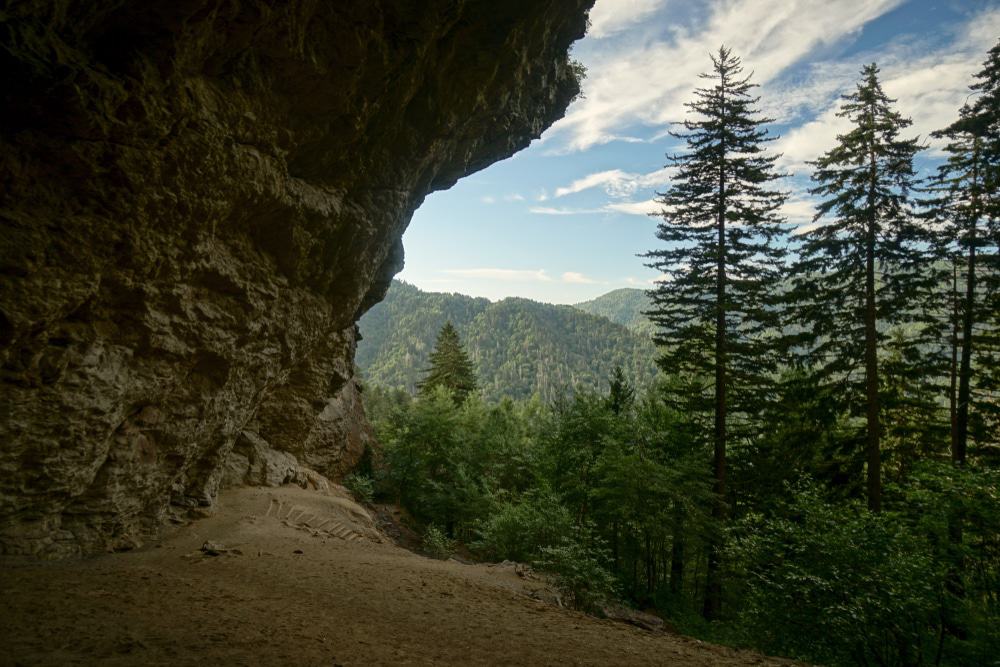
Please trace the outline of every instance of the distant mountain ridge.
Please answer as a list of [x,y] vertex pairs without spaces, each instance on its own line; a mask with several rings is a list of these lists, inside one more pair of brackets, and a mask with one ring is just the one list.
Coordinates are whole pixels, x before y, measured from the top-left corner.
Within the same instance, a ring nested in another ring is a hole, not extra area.
[[[383,301],[372,308],[358,323],[362,336],[355,360],[365,380],[376,385],[414,390],[428,366],[428,357],[440,328],[449,320],[456,328],[475,367],[482,392],[490,401],[506,396],[525,398],[535,394],[545,401],[553,399],[570,389],[603,387],[615,366],[619,364],[638,385],[646,384],[655,376],[655,350],[649,336],[641,333],[642,324],[633,308],[642,302],[632,292],[645,296],[641,290],[619,290],[577,306],[547,304],[514,297],[496,302],[464,295],[426,292],[402,281],[394,281]],[[600,312],[611,312],[620,322],[613,321]],[[636,323],[637,330],[630,329],[624,322]]]
[[652,322],[644,313],[652,308],[652,301],[645,290],[633,288],[620,288],[607,293],[588,301],[574,304],[576,308],[595,315],[602,316],[629,329],[647,337],[652,337],[655,328]]

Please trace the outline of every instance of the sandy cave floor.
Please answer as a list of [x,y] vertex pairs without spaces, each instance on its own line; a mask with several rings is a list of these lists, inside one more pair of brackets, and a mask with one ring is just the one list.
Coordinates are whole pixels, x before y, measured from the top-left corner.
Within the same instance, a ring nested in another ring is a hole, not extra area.
[[[544,582],[518,577],[513,568],[431,560],[379,539],[366,513],[347,499],[289,487],[278,489],[240,489],[222,494],[217,513],[141,550],[72,562],[0,566],[0,665],[433,665],[774,665],[791,663],[583,615],[530,597]],[[207,540],[240,551],[211,557],[198,550]]]

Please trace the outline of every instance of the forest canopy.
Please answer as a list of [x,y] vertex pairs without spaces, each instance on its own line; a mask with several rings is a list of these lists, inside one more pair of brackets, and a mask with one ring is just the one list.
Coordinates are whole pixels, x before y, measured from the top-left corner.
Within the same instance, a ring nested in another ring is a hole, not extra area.
[[[643,301],[626,292],[588,307],[620,324],[566,308],[549,311],[532,302],[429,298],[456,325],[449,334],[468,346],[480,391],[460,391],[438,384],[414,396],[412,385],[379,386],[385,370],[371,370],[364,396],[382,448],[371,455],[364,479],[377,497],[404,505],[439,555],[460,547],[480,559],[529,561],[551,575],[574,605],[597,614],[613,598],[656,612],[686,633],[829,665],[997,664],[1000,647],[1000,47],[988,53],[952,123],[935,134],[946,143],[934,174],[923,176],[914,165],[927,144],[909,132],[910,118],[883,89],[877,64],[863,65],[855,86],[843,94],[839,114],[850,127],[812,166],[812,194],[819,200],[813,226],[795,233],[781,212],[787,197],[770,143],[774,138],[752,79],[735,53],[723,47],[715,53],[676,136],[686,148],[666,158],[675,178],[660,196],[660,242],[644,258],[665,276]],[[535,373],[574,368],[541,391],[525,391],[521,376],[501,371],[530,357]],[[391,302],[380,318],[405,313]],[[414,288],[402,286],[402,298],[417,299]],[[415,308],[406,317],[427,317],[427,309]],[[642,318],[627,305],[643,302]],[[578,357],[566,367],[566,349]],[[413,332],[411,319],[396,325]]]

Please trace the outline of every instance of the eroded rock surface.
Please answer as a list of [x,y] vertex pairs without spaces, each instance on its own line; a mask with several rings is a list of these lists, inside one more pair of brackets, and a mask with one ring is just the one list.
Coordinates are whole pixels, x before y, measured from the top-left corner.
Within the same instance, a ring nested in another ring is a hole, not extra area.
[[579,89],[566,50],[583,33],[588,0],[290,2],[183,0],[128,4],[109,0],[12,1],[0,8],[0,231],[0,553],[55,557],[133,546],[159,525],[207,508],[234,464],[265,448],[293,455],[299,464],[336,478],[354,464],[369,440],[353,373],[356,319],[380,298],[402,263],[401,233],[425,195],[522,148],[560,115]]

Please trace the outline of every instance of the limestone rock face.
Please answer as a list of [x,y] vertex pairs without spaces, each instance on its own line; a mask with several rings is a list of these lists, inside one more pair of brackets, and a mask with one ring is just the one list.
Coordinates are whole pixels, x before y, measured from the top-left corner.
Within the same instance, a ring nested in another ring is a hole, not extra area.
[[222,479],[239,477],[240,456],[254,475],[278,474],[280,453],[334,478],[353,466],[370,439],[352,370],[357,318],[380,298],[402,263],[401,234],[424,196],[527,145],[561,115],[579,88],[566,51],[584,31],[589,0],[366,0],[362,1],[188,0],[125,3],[109,0],[13,0],[0,9],[0,349],[0,553],[53,557],[132,547],[162,522],[209,509]]

